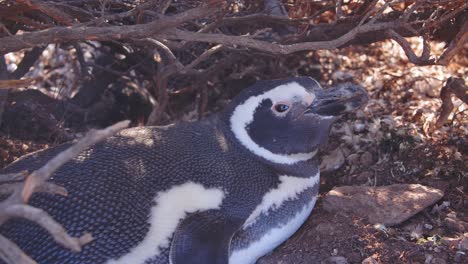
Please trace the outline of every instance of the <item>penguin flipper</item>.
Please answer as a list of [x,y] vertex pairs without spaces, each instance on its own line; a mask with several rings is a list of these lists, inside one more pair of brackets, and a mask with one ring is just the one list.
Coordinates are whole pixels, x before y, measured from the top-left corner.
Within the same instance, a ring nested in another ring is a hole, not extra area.
[[229,248],[231,240],[234,234],[241,226],[243,222],[230,219],[219,210],[210,210],[191,215],[182,221],[179,225],[173,237],[170,252],[170,259],[172,264],[227,264],[229,260]]

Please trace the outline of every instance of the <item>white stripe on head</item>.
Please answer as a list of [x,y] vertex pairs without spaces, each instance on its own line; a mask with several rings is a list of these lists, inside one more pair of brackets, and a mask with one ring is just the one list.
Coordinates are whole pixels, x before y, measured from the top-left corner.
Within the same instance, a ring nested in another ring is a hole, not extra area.
[[235,108],[230,119],[230,126],[235,136],[244,146],[255,154],[272,162],[282,164],[293,164],[300,161],[308,160],[315,156],[316,151],[308,153],[280,154],[274,153],[260,146],[252,140],[247,131],[246,128],[254,119],[254,114],[257,108],[264,99],[271,99],[273,104],[286,100],[294,100],[294,97],[307,98],[312,95],[302,86],[296,82],[292,82],[277,87],[262,94],[248,98],[244,103]]
[[221,189],[214,188],[206,189],[203,185],[191,182],[187,182],[177,186],[173,186],[169,189],[158,193],[155,199],[156,205],[151,208],[149,219],[150,228],[142,242],[135,247],[127,254],[117,259],[108,261],[107,264],[126,264],[130,263],[141,264],[145,263],[149,259],[159,255],[161,249],[169,247],[170,239],[175,231],[180,221],[185,218],[187,213],[192,213],[194,212],[220,208],[225,194]]

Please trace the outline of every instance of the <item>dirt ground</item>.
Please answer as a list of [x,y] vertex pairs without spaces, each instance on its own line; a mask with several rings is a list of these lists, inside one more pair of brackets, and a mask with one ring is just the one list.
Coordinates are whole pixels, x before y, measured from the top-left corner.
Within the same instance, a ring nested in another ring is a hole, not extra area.
[[[330,213],[324,210],[320,198],[309,219],[295,235],[271,254],[261,259],[259,263],[422,263],[426,264],[457,263],[468,263],[468,237],[466,225],[468,221],[468,169],[467,106],[455,99],[455,112],[444,127],[437,129],[433,128],[440,106],[439,91],[449,76],[466,78],[468,61],[467,51],[459,56],[447,67],[437,66],[417,67],[407,63],[405,55],[395,43],[388,41],[371,45],[346,48],[336,51],[322,51],[311,53],[295,69],[291,74],[307,73],[313,66],[308,60],[319,59],[321,70],[321,83],[325,85],[348,79],[361,83],[369,92],[372,98],[367,107],[354,115],[345,117],[333,128],[328,147],[322,151],[322,156],[336,149],[343,153],[344,161],[334,161],[340,169],[322,173],[321,188],[321,197],[334,186],[353,185],[381,186],[396,183],[418,183],[444,190],[446,194],[438,203],[399,225],[390,227],[371,225],[358,216]],[[0,169],[22,155],[55,144],[46,140],[36,142],[14,139],[4,132],[0,132]],[[421,47],[420,43],[415,38],[412,42],[414,48]],[[435,51],[441,50],[443,43],[432,46]]]

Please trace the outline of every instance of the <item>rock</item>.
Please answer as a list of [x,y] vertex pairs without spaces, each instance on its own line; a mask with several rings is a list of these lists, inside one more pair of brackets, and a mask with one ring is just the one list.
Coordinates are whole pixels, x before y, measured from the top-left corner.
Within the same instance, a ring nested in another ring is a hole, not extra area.
[[367,167],[373,164],[374,163],[373,156],[371,153],[366,151],[361,155],[360,160],[362,166]]
[[372,257],[369,257],[365,259],[360,263],[363,264],[378,264],[378,261],[376,260]]
[[351,165],[358,165],[359,163],[359,154],[355,153],[351,154],[347,157],[348,164],[349,163]]
[[460,238],[454,238],[446,237],[442,237],[441,239],[441,243],[446,246],[450,247],[454,247],[458,246],[460,241],[461,241]]
[[450,229],[459,232],[464,232],[468,231],[468,223],[458,219],[455,217],[451,217],[449,216],[444,219],[444,221],[445,225]]
[[348,264],[348,263],[347,259],[341,256],[332,256],[325,259],[326,260],[321,261],[321,264]]
[[334,171],[338,169],[344,164],[345,160],[343,153],[340,148],[336,148],[327,155],[324,156],[320,165],[320,169],[322,172],[327,171]]
[[322,235],[333,235],[336,228],[333,224],[328,222],[324,222],[317,225],[315,229],[316,232]]
[[468,233],[465,233],[462,238],[458,246],[461,251],[468,251]]
[[354,132],[359,133],[365,132],[364,131],[366,127],[365,124],[361,123],[362,122],[358,122],[354,124],[353,128]]
[[368,181],[370,179],[374,179],[374,172],[372,171],[365,171],[361,172],[358,176],[357,174],[356,180],[359,182],[364,182],[364,183]]
[[444,194],[441,190],[417,184],[396,184],[392,185],[379,187],[359,186],[345,186],[333,188],[325,197],[323,201],[324,209],[330,212],[347,212],[367,219],[371,224],[382,224],[389,226],[398,224],[406,220],[442,198]]
[[444,259],[440,258],[435,258],[429,263],[434,264],[446,264],[446,261]]

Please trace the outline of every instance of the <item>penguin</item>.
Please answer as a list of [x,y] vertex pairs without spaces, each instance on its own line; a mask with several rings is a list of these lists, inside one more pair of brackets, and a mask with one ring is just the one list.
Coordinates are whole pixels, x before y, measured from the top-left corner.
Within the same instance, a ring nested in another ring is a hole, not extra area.
[[[0,233],[17,244],[23,251],[39,263],[95,263],[118,264],[168,263],[175,264],[250,264],[267,254],[294,234],[310,215],[318,195],[319,171],[316,154],[320,146],[326,143],[330,128],[337,116],[363,106],[368,99],[366,91],[358,85],[348,84],[324,90],[316,80],[306,77],[261,81],[245,89],[230,102],[224,110],[202,121],[181,123],[162,127],[136,127],[123,130],[116,135],[84,151],[55,172],[49,180],[66,188],[69,193],[67,197],[45,193],[35,193],[30,200],[31,205],[43,209],[64,226],[70,235],[78,237],[89,231],[95,239],[76,254],[56,244],[49,234],[34,223],[17,219],[7,221],[0,229]],[[39,168],[56,155],[71,145],[67,143],[25,156],[4,169],[0,173],[12,173],[25,170],[32,171]]]

